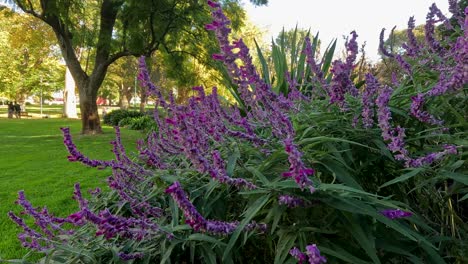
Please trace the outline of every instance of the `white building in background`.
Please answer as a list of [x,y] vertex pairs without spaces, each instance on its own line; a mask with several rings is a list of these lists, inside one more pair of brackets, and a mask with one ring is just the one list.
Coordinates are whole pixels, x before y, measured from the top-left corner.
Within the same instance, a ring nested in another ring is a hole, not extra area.
[[64,97],[66,104],[64,105],[64,109],[63,113],[65,117],[72,118],[78,118],[77,110],[76,106],[77,102],[77,97],[75,94],[75,89],[76,87],[75,82],[68,67],[66,68],[65,81],[65,87],[64,91],[62,95],[62,104],[64,101]]

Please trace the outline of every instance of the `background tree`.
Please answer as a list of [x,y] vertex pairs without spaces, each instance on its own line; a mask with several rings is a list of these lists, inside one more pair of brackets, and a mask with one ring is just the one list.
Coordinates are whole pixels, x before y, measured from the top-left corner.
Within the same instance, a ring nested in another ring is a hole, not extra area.
[[[160,1],[144,0],[118,0],[84,1],[72,0],[68,1],[54,0],[14,0],[15,4],[25,12],[43,21],[53,29],[64,59],[72,74],[79,90],[82,127],[82,133],[102,133],[96,102],[98,91],[105,77],[108,67],[118,59],[129,55],[138,56],[145,55],[149,56],[163,46],[167,52],[174,52],[174,44],[183,41],[189,35],[208,35],[205,31],[198,30],[209,20],[209,12],[204,1],[192,0],[164,0]],[[84,38],[85,46],[89,48],[89,58],[83,66],[76,51]],[[255,0],[255,4],[265,4],[264,0]],[[238,4],[238,1],[224,1],[228,4]]]
[[53,39],[53,33],[47,25],[40,21],[31,19],[25,15],[16,13],[8,9],[2,9],[0,12],[0,22],[2,26],[0,30],[0,93],[12,100],[23,102],[28,96],[37,95],[41,92],[47,94],[60,89],[63,85],[63,76],[65,68],[60,64],[59,60],[60,56],[57,51],[56,45]]

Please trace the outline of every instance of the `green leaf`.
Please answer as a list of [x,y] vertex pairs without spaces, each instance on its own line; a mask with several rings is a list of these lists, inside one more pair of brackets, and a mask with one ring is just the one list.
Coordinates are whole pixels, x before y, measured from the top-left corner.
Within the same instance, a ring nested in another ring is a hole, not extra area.
[[290,73],[292,76],[290,77],[294,78],[295,77],[294,74],[295,64],[297,57],[297,36],[297,23],[292,38],[291,54],[290,69],[291,69]]
[[464,195],[460,200],[457,200],[460,202],[465,200],[468,199],[468,194]]
[[406,256],[410,259],[412,263],[423,264],[425,263],[420,259],[412,254],[401,245],[400,246],[396,240],[396,244],[389,244],[389,241],[383,240],[382,239],[379,243],[379,248],[381,248],[386,251],[395,253],[399,255]]
[[170,246],[168,247],[164,253],[164,254],[160,262],[161,264],[170,263],[169,259],[171,255],[173,250],[180,242],[172,242]]
[[359,184],[354,178],[347,170],[345,167],[344,169],[342,164],[334,160],[329,158],[325,158],[320,164],[321,164],[331,172],[335,175],[335,177],[345,184],[351,187],[362,190],[362,188]]
[[343,191],[350,192],[358,194],[363,194],[361,195],[376,197],[381,197],[378,195],[372,194],[364,191],[360,189],[358,189],[348,186],[341,184],[321,184],[315,189],[323,191]]
[[236,165],[237,161],[240,157],[241,156],[239,150],[239,149],[236,145],[233,152],[228,158],[226,167],[226,171],[229,176],[232,177],[234,173],[234,169]]
[[373,150],[377,151],[377,149],[371,147],[360,143],[344,139],[340,138],[336,138],[324,136],[316,136],[318,137],[307,138],[303,139],[297,143],[300,145],[304,145],[314,143],[336,142],[342,142],[367,148]]
[[65,245],[56,243],[54,246],[55,246],[55,249],[59,249],[71,253],[76,256],[81,256],[85,257],[93,263],[97,263],[97,260],[96,260],[91,252],[83,250],[82,248],[81,250]]
[[[299,84],[302,84],[306,81],[302,79],[304,71],[304,67],[306,62],[306,56],[305,51],[306,45],[305,41],[302,41],[302,50],[300,54],[296,71],[296,73],[295,75]],[[293,71],[295,69],[291,67],[291,71]],[[309,34],[308,32],[307,37]]]
[[287,258],[289,254],[289,250],[294,246],[294,243],[297,237],[297,234],[285,233],[280,236],[278,240],[278,245],[276,249],[275,259],[273,263],[278,264],[284,263],[285,259]]
[[334,41],[330,43],[326,50],[324,54],[324,58],[322,69],[323,74],[324,72],[324,76],[328,73],[333,57],[336,46],[337,40],[335,39]]
[[424,168],[417,168],[415,169],[411,169],[409,172],[402,175],[387,182],[380,186],[380,188],[386,187],[399,182],[405,181],[417,175],[421,172],[425,170]]
[[203,254],[204,263],[214,264],[218,263],[216,261],[216,255],[211,248],[204,244],[202,244],[202,248]]
[[218,239],[204,234],[198,233],[194,233],[196,234],[192,234],[186,239],[189,241],[202,241],[212,243],[212,244],[225,246],[226,244],[222,242]]
[[468,185],[468,175],[459,173],[445,171],[441,171],[443,172],[440,172],[438,178],[446,179],[447,178],[457,181],[466,185]]
[[270,182],[257,168],[253,167],[246,167],[246,170],[253,174],[253,176],[254,176],[258,179],[264,184],[266,185],[270,184]]
[[322,246],[318,246],[320,251],[322,255],[326,256],[327,255],[333,256],[342,260],[348,263],[359,264],[369,264],[369,262],[367,262],[353,255],[344,249],[340,247],[335,245],[333,249],[326,247]]
[[269,73],[269,68],[264,56],[256,40],[254,38],[254,42],[256,46],[257,52],[257,54],[261,63],[263,76],[264,81],[268,84],[271,85],[271,83]]
[[242,220],[237,228],[232,235],[224,252],[223,257],[223,262],[231,253],[231,251],[235,244],[240,234],[244,229],[247,224],[251,221],[260,210],[268,201],[270,197],[270,193],[266,195],[261,197],[255,201],[252,205],[248,207],[247,211],[246,211],[244,219]]
[[375,238],[370,239],[372,238],[369,237],[373,235],[371,234],[366,234],[363,228],[358,221],[358,217],[353,217],[348,214],[343,214],[346,221],[348,225],[348,229],[355,239],[356,242],[366,251],[367,255],[371,258],[374,263],[381,263],[376,253],[375,244]]

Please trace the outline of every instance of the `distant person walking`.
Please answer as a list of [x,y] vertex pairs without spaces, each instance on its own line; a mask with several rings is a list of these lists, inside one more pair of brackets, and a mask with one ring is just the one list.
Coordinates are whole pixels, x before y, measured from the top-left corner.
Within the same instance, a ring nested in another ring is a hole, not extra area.
[[17,118],[21,118],[21,108],[20,104],[15,101],[14,105],[14,109],[16,117]]
[[13,116],[14,112],[15,112],[13,103],[11,102],[12,101],[8,102],[8,118],[11,118],[9,119],[13,118]]

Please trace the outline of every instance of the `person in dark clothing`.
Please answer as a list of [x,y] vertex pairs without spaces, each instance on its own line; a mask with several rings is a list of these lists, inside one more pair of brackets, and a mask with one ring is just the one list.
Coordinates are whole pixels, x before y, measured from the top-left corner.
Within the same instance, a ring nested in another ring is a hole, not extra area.
[[13,118],[13,116],[14,112],[15,112],[13,103],[11,102],[12,101],[8,102],[8,118]]
[[20,104],[15,101],[14,106],[14,113],[15,111],[16,118],[21,118],[21,108]]

